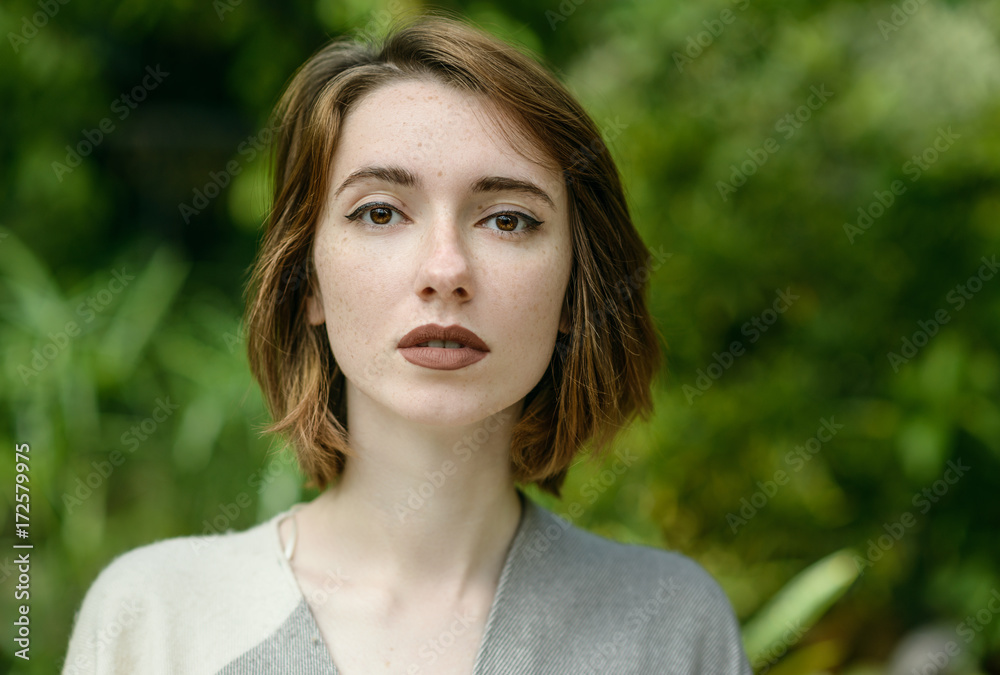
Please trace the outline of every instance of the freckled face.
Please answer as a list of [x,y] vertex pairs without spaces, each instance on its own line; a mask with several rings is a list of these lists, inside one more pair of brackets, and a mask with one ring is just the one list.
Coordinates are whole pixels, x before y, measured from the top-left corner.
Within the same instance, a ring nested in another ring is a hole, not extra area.
[[[320,292],[309,300],[309,321],[314,324],[325,322],[332,351],[347,380],[349,402],[364,395],[407,419],[430,424],[470,424],[520,401],[540,381],[552,356],[558,329],[569,329],[561,310],[573,261],[565,188],[558,170],[538,165],[522,157],[497,133],[488,103],[434,81],[409,81],[383,86],[362,99],[347,116],[332,165],[332,178],[324,212],[315,235],[314,258]],[[477,334],[490,349],[485,359],[456,370],[434,370],[405,360],[396,346],[407,332],[426,323],[463,326]],[[515,186],[517,182],[534,186],[551,200]],[[358,171],[376,168],[366,176],[357,177]]]

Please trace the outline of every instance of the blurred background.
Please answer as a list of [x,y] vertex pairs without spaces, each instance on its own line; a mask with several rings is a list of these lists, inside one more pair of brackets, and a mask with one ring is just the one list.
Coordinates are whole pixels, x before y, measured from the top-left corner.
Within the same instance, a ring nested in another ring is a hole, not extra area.
[[[590,110],[624,176],[634,217],[650,249],[651,308],[668,347],[653,420],[634,424],[616,445],[636,458],[617,474],[611,457],[574,466],[560,501],[529,488],[533,498],[578,525],[617,540],[678,550],[700,561],[730,594],[756,672],[869,674],[1000,673],[1000,268],[1000,4],[993,2],[860,2],[521,0],[437,3],[540,55]],[[312,496],[278,442],[258,434],[267,417],[246,363],[241,294],[267,205],[264,184],[267,115],[294,69],[333,35],[380,35],[393,16],[426,7],[416,0],[7,1],[0,10],[0,361],[0,432],[8,458],[0,464],[0,670],[49,674],[61,666],[75,611],[98,572],[121,552],[167,537],[244,529]],[[15,584],[15,444],[30,443],[31,662],[14,657]]]

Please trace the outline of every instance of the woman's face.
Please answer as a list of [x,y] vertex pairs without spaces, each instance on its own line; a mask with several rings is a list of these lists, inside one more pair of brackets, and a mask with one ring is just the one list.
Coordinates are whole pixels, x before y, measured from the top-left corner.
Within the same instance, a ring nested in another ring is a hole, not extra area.
[[[380,87],[360,101],[346,117],[332,166],[332,178],[313,248],[319,292],[308,300],[308,320],[314,324],[325,322],[332,351],[349,384],[348,402],[361,395],[407,419],[430,424],[468,425],[519,402],[541,379],[552,356],[558,329],[569,330],[568,317],[560,315],[573,261],[566,192],[560,170],[540,166],[522,157],[497,131],[487,103],[434,81],[408,81]],[[454,355],[434,347],[399,348],[401,338],[424,324],[458,325],[474,332],[487,346],[487,353],[463,351],[480,359],[458,368],[438,369],[410,362]]]

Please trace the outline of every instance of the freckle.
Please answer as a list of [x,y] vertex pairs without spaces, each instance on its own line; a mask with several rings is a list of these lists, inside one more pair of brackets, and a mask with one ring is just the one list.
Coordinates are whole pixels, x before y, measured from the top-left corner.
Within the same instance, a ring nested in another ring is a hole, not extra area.
[[437,174],[439,177],[442,176],[442,171],[439,170],[438,174]]

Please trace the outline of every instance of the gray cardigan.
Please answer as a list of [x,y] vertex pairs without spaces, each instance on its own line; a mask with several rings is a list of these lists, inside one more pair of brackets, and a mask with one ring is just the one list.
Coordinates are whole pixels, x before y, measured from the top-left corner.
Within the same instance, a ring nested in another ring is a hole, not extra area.
[[[531,501],[518,489],[524,508],[504,564],[472,675],[625,674],[752,675],[741,644],[739,627],[725,594],[709,574],[689,558],[652,547],[621,544],[583,530]],[[230,675],[277,673],[290,675],[337,674],[336,668],[281,547],[277,524],[291,509],[245,531],[207,537],[177,537],[138,548],[119,556],[103,570],[88,592],[76,620],[63,673],[216,673]],[[420,673],[433,673],[433,667],[422,663]]]

